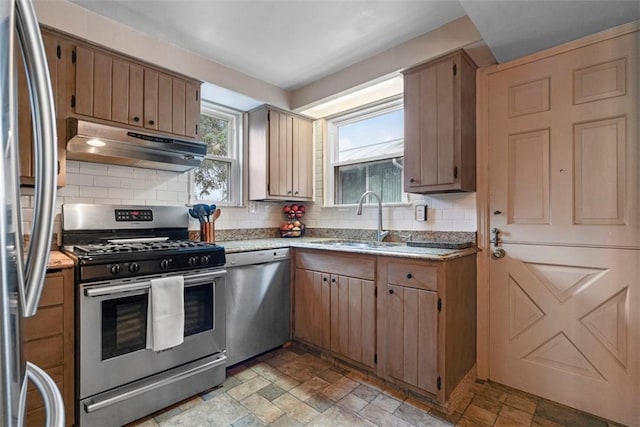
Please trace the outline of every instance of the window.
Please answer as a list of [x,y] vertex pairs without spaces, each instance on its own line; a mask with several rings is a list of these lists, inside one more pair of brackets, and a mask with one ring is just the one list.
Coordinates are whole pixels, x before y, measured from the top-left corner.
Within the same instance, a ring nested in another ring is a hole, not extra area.
[[200,167],[193,170],[190,175],[191,203],[200,201],[240,205],[242,201],[241,196],[241,164],[240,133],[242,117],[241,113],[212,104],[203,102],[200,119],[199,128],[202,141],[207,144],[207,154]]
[[[327,153],[329,161],[327,175],[328,179],[329,199],[335,204],[356,204],[364,191],[372,190],[379,195],[384,203],[401,203],[404,197],[402,187],[404,115],[402,99],[396,98],[390,101],[367,107],[333,119],[328,121],[329,137]],[[368,202],[374,202],[371,198]]]

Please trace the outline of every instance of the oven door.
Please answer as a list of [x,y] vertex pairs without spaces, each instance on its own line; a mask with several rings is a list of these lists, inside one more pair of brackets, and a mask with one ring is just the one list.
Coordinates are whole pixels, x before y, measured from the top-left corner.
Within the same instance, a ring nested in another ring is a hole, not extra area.
[[184,275],[185,338],[183,343],[173,348],[157,352],[146,349],[148,293],[151,279],[164,276],[147,276],[138,278],[81,285],[79,299],[80,329],[80,382],[79,397],[83,399],[109,389],[221,352],[225,351],[225,269],[191,271]]

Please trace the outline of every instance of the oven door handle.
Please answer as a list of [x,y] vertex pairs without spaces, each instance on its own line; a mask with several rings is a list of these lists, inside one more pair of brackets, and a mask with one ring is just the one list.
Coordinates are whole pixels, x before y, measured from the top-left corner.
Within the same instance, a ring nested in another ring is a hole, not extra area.
[[[96,297],[134,291],[150,289],[151,285],[151,281],[142,281],[144,282],[139,282],[93,287],[84,289],[84,295],[90,297]],[[187,287],[193,286],[211,281],[217,278],[223,277],[227,274],[226,270],[220,270],[213,272],[199,273],[190,275],[184,277],[184,286]]]

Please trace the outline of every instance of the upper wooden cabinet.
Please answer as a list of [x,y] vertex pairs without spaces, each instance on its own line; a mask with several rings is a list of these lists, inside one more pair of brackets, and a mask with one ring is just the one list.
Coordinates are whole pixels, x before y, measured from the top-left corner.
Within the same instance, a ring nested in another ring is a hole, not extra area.
[[155,131],[194,138],[198,138],[198,128],[200,109],[200,82],[169,74],[152,67],[138,63],[114,53],[86,44],[76,43],[71,61],[75,64],[75,89],[71,97],[72,115],[87,116],[97,119],[120,123]]
[[[31,107],[28,84],[21,52],[17,51],[16,56],[18,110],[18,135],[20,158],[20,185],[32,186],[35,182],[35,164],[33,140],[33,125],[31,117]],[[65,90],[64,69],[60,70],[61,66],[59,60],[65,53],[59,39],[53,34],[43,32],[42,35],[47,63],[49,70],[56,113],[58,118],[58,109],[59,93]],[[60,135],[60,131],[64,132],[64,124],[57,120],[58,140],[58,161],[57,170],[58,174],[57,183],[59,187],[65,184],[65,147],[64,134]]]
[[264,106],[249,112],[249,200],[256,200],[274,199],[279,200],[298,200],[303,201],[312,199],[313,170],[312,165],[312,120],[268,106]]
[[[183,137],[198,139],[198,127],[200,115],[200,82],[149,65],[42,27],[42,34],[55,104],[58,141],[58,187],[65,186],[67,118],[72,117],[85,118],[89,117],[94,121],[107,124],[112,123],[148,130],[152,133],[174,134]],[[17,51],[18,124],[20,155],[20,185],[33,186],[34,182],[33,136],[28,85],[21,54]]]
[[460,191],[475,191],[476,181],[475,161],[476,157],[475,138],[475,71],[477,67],[466,53],[461,50],[405,71],[404,76],[404,111],[405,123],[404,146],[404,191],[411,193],[438,193]]

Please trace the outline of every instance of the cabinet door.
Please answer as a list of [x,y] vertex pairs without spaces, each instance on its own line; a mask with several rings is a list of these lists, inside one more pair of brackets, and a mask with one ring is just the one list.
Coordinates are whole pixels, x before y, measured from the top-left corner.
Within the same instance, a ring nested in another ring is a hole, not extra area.
[[112,88],[112,82],[113,60],[110,56],[83,46],[76,46],[76,92],[75,113],[107,120],[111,120]]
[[129,96],[128,100],[129,104],[128,118],[127,122],[131,125],[138,126],[144,125],[142,121],[144,108],[144,71],[143,67],[133,64],[129,64]]
[[386,371],[389,376],[432,393],[437,394],[437,332],[438,328],[437,293],[432,291],[427,291],[388,284],[385,297],[386,311],[385,315],[386,353]]
[[292,145],[293,152],[292,177],[293,181],[292,185],[294,198],[312,198],[313,183],[312,144],[312,122],[308,120],[293,116],[292,121],[293,140]]
[[144,127],[150,129],[157,129],[158,111],[158,72],[147,68],[144,68]]
[[172,132],[179,135],[185,135],[185,122],[186,100],[186,86],[185,81],[176,78],[172,78]]
[[304,269],[297,268],[295,272],[294,291],[294,321],[295,337],[302,340],[322,348],[330,349],[330,292],[329,275],[322,273]]
[[172,109],[173,105],[172,96],[173,96],[172,89],[172,78],[165,74],[160,73],[158,76],[158,88],[157,111],[157,129],[166,132],[172,132]]
[[186,84],[185,107],[185,135],[194,138],[198,137],[198,126],[200,118],[200,98],[199,94],[200,90],[200,84],[188,83]]
[[418,71],[407,73],[405,79],[405,186],[406,192],[437,190],[438,186],[448,186],[456,182],[457,175],[455,169],[456,148],[455,121],[456,115],[455,111],[456,105],[454,87],[454,59],[450,58]]
[[345,276],[331,275],[330,279],[331,285],[331,351],[340,354],[369,367],[374,367],[375,349],[375,282]]
[[293,162],[292,141],[292,117],[287,114],[270,109],[268,113],[269,133],[269,196],[292,197],[292,166]]
[[116,59],[113,60],[112,75],[112,95],[111,114],[112,120],[122,123],[129,123],[129,110],[130,80],[130,67],[129,63]]

